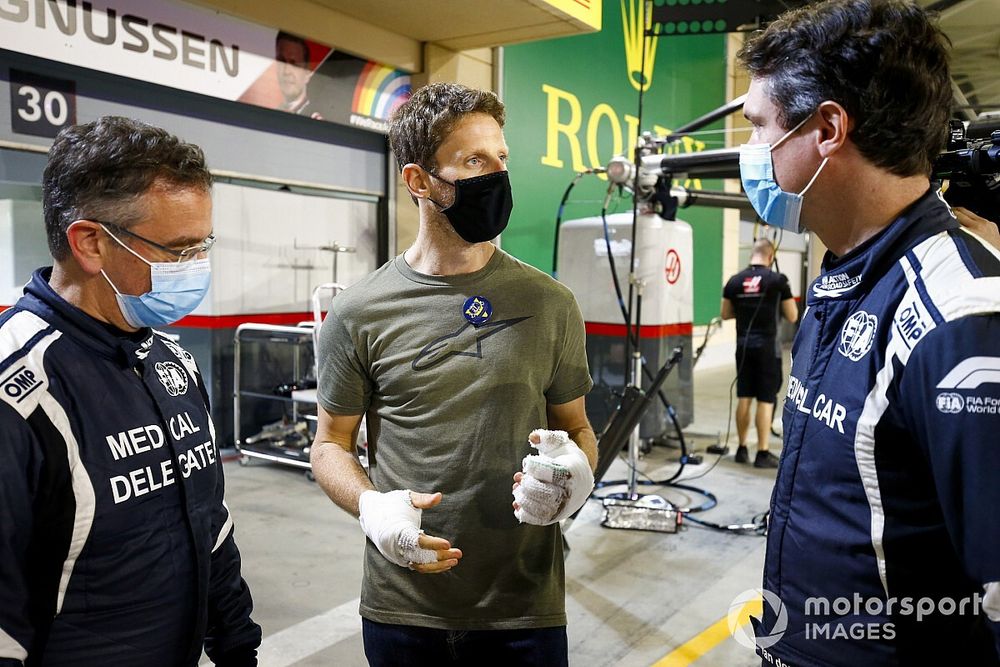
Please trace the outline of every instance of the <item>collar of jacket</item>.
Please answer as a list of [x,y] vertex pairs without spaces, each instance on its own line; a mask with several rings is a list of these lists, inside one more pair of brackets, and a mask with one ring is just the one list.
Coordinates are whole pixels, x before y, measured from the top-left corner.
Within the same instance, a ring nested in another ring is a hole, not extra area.
[[908,250],[925,238],[942,231],[959,228],[959,224],[936,188],[932,187],[897,218],[875,236],[843,256],[837,258],[828,250],[823,260],[821,273],[811,285],[807,297],[807,305],[814,305],[830,300],[854,298],[856,294],[863,293],[880,280],[885,274]]
[[53,267],[44,267],[35,271],[24,289],[25,296],[19,301],[18,305],[38,315],[83,346],[113,361],[124,368],[135,367],[146,357],[153,343],[153,331],[149,328],[142,329],[133,337],[113,334],[105,325],[66,301],[53,290],[49,282]]

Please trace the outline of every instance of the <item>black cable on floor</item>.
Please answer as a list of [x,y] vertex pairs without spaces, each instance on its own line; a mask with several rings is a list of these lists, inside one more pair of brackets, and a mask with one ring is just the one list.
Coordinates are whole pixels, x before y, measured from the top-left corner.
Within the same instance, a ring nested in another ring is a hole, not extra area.
[[[725,526],[689,516],[694,512],[701,512],[716,506],[718,502],[714,494],[706,490],[676,482],[682,474],[689,459],[684,435],[674,409],[661,390],[656,392],[675,428],[681,452],[678,469],[671,477],[663,480],[654,480],[640,471],[635,471],[648,479],[638,482],[645,486],[656,486],[677,488],[700,494],[708,500],[700,506],[693,508],[672,507],[696,524],[719,530],[741,532],[751,530],[763,532],[756,523]],[[626,326],[627,341],[638,350],[641,339],[637,332],[633,333],[630,327],[630,314],[626,308],[611,245],[607,213],[614,186],[608,188],[601,210],[603,233],[613,283],[619,307]],[[559,230],[564,207],[571,191],[582,176],[596,171],[589,170],[576,174],[564,193],[557,212],[555,245],[553,257],[553,272],[557,267]],[[680,481],[685,482],[703,477],[714,469],[725,454],[719,454],[709,469],[695,476]],[[643,375],[650,381],[654,376],[643,358],[642,365]],[[730,386],[730,397],[728,414],[732,416],[732,405],[736,378]],[[624,480],[598,483],[595,488],[625,484]],[[725,442],[727,449],[732,427],[730,419],[727,423],[727,431]],[[763,300],[761,300],[751,318],[750,327],[756,318]],[[736,374],[741,370],[746,353],[745,347]]]

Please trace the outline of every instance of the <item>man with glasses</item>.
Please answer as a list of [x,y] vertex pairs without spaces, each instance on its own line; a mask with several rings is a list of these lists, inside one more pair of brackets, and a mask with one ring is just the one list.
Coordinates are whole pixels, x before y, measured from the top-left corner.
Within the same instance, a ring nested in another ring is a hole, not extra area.
[[232,519],[225,505],[223,477],[204,381],[192,356],[152,327],[173,323],[195,309],[210,285],[209,252],[213,244],[210,192],[212,181],[201,150],[159,129],[125,118],[107,117],[63,130],[52,145],[43,179],[43,213],[54,266],[35,271],[17,305],[0,315],[0,653],[0,665],[159,666],[197,665],[204,647],[215,665],[255,665],[261,630],[250,618],[251,595],[241,575]]

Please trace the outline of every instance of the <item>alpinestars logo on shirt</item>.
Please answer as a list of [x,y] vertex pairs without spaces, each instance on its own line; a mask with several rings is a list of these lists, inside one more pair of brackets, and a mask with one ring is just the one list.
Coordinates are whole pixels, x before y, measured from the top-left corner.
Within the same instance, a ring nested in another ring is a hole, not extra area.
[[455,331],[440,337],[432,341],[421,350],[411,364],[411,368],[416,371],[423,370],[434,366],[453,356],[464,356],[483,359],[482,341],[531,317],[527,316],[492,322],[487,322],[477,326],[467,321]]

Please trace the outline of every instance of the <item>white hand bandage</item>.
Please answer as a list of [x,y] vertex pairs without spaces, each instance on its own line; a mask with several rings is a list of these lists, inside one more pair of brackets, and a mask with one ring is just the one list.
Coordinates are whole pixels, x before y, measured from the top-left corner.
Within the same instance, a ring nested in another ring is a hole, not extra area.
[[538,525],[548,525],[562,520],[573,514],[585,504],[594,487],[594,477],[588,458],[564,431],[552,431],[539,429],[531,433],[540,437],[540,443],[531,445],[539,450],[540,454],[526,456],[523,461],[523,477],[513,496],[519,506],[514,515],[520,522]]
[[359,499],[360,521],[362,529],[386,559],[405,568],[414,563],[432,563],[437,561],[437,555],[435,551],[418,547],[422,510],[412,506],[409,490],[397,490],[386,493],[369,490],[362,493]]

